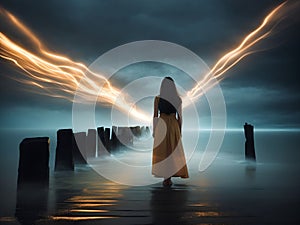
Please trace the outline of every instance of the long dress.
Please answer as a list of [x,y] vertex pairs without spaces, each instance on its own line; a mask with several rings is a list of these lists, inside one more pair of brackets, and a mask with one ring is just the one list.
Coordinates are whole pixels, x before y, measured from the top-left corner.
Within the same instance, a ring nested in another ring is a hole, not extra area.
[[157,177],[161,177],[165,178],[174,177],[188,178],[189,177],[182,143],[181,138],[181,134],[177,118],[175,113],[168,114],[160,113],[158,120],[155,127],[154,135],[154,142],[152,160],[152,174]]

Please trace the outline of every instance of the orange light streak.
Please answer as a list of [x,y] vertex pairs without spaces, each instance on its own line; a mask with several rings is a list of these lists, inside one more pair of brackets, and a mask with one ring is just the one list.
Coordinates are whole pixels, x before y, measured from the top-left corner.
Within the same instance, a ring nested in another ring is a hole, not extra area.
[[[89,70],[84,64],[76,62],[66,57],[49,52],[45,46],[40,41],[25,25],[9,12],[4,9],[0,9],[0,13],[6,17],[18,30],[22,34],[26,36],[32,43],[37,54],[24,48],[11,40],[4,33],[0,32],[0,57],[12,62],[23,71],[27,79],[13,78],[22,83],[25,83],[39,88],[40,94],[49,95],[53,97],[62,98],[66,99],[70,101],[74,101],[74,95],[77,94],[83,102],[92,102],[97,95],[97,102],[104,104],[108,104],[115,105],[120,111],[128,112],[133,116],[143,121],[148,121],[152,118],[146,114],[139,111],[138,109],[132,108],[129,97],[124,94],[117,88],[112,86],[110,82],[102,75]],[[102,90],[98,89],[102,86]]]
[[[74,96],[77,90],[77,95],[85,102],[92,102],[97,95],[97,103],[114,105],[120,110],[127,113],[136,118],[146,122],[151,121],[151,116],[133,106],[134,104],[130,103],[130,96],[128,96],[115,87],[102,75],[89,70],[83,63],[76,62],[64,56],[49,52],[36,35],[19,20],[13,15],[4,9],[0,9],[0,15],[4,16],[22,34],[26,36],[28,40],[32,42],[34,49],[36,53],[28,50],[8,38],[4,33],[0,32],[0,57],[14,63],[17,67],[23,71],[26,76],[24,79],[14,78],[18,81],[38,88],[40,94],[48,95],[54,97],[66,99],[70,101],[74,101]],[[269,36],[282,17],[278,14],[283,14],[288,12],[285,6],[288,1],[281,4],[274,9],[266,16],[261,24],[244,38],[236,48],[226,53],[216,62],[212,68],[187,94],[183,99],[183,106],[187,107],[190,103],[195,101],[220,80],[224,78],[224,74],[238,63],[244,58],[258,50],[253,49],[258,43]],[[186,101],[185,98],[187,98],[193,101]],[[100,93],[99,87],[103,87]],[[81,84],[78,91],[79,84]]]
[[60,220],[75,221],[90,220],[94,220],[109,219],[120,218],[116,216],[51,216],[50,219],[56,220]]
[[223,79],[222,75],[223,75],[230,69],[247,56],[256,52],[253,48],[258,43],[262,40],[268,37],[272,32],[272,31],[278,23],[280,19],[278,15],[280,11],[287,2],[287,1],[281,4],[274,9],[265,17],[263,21],[258,27],[245,37],[239,45],[234,49],[223,55],[215,64],[210,71],[206,74],[202,80],[195,85],[195,87],[190,90],[187,95],[190,99],[195,100],[200,97],[209,89],[216,84],[216,79]]
[[68,211],[72,212],[87,213],[105,213],[109,212],[109,210],[97,209],[72,209]]
[[73,206],[77,208],[84,207],[94,207],[109,206],[114,206],[117,204],[107,203],[80,203],[76,204],[73,204]]
[[[113,200],[99,199],[72,199],[65,202],[85,203],[105,203],[103,202],[108,203],[117,202],[117,200]],[[116,197],[122,197],[120,196],[122,195],[118,196]]]

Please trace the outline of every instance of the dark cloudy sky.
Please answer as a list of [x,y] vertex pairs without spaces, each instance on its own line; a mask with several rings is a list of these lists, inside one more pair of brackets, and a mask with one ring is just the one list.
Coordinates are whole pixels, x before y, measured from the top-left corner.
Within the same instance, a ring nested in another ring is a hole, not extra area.
[[[68,56],[76,61],[80,61],[88,65],[105,52],[115,47],[129,42],[141,40],[162,40],[176,43],[190,49],[198,55],[210,66],[225,52],[236,46],[244,36],[256,27],[260,23],[267,13],[283,1],[271,0],[255,0],[251,1],[231,0],[166,0],[162,1],[154,0],[132,0],[128,1],[114,0],[53,0],[49,1],[19,0],[1,0],[0,5],[14,14],[30,27],[51,50]],[[227,127],[241,127],[246,120],[260,128],[300,128],[300,91],[299,64],[300,36],[299,29],[300,19],[298,10],[283,20],[281,28],[271,37],[263,41],[260,48],[265,50],[247,57],[235,67],[226,73],[226,78],[220,82],[226,103],[228,122]],[[0,59],[0,87],[1,105],[0,120],[2,128],[39,128],[71,126],[71,114],[72,104],[66,100],[56,99],[27,92],[22,85],[7,77],[18,72],[7,61]],[[10,28],[2,20],[0,24],[1,32],[10,32]],[[24,40],[18,39],[20,44]]]

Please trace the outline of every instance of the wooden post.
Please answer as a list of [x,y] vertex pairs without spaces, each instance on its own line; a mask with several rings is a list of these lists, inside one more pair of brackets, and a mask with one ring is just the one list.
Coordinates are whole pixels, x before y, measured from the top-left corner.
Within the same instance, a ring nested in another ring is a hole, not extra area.
[[73,138],[72,142],[73,146],[72,146],[74,162],[76,164],[87,164],[86,159],[86,132],[79,132],[73,134]]
[[245,123],[244,128],[244,132],[246,140],[245,143],[245,158],[248,160],[256,161],[255,149],[254,144],[254,128],[251,124]]
[[18,182],[18,189],[22,187],[28,185],[26,184],[44,187],[48,187],[49,183],[49,145],[50,141],[49,137],[36,137],[34,138],[25,138],[20,144],[19,148],[20,154],[19,158],[18,179],[17,184]]
[[57,131],[57,145],[56,149],[55,166],[55,171],[65,170],[69,170],[73,171],[74,169],[73,152],[72,154],[73,142],[73,134],[72,129],[62,129]]
[[88,129],[88,133],[86,143],[86,155],[87,159],[88,157],[92,157],[92,158],[96,157],[96,130],[94,129]]
[[111,149],[110,148],[110,128],[105,128],[104,132],[105,146],[106,149],[109,153]]
[[97,136],[98,146],[97,144],[98,148],[98,157],[104,154],[105,148],[105,140],[104,127],[98,127],[97,130],[98,138]]
[[109,150],[114,151],[118,150],[121,145],[121,144],[118,138],[118,131],[119,133],[118,127],[114,126],[112,126],[112,133],[110,143],[110,147],[111,149]]

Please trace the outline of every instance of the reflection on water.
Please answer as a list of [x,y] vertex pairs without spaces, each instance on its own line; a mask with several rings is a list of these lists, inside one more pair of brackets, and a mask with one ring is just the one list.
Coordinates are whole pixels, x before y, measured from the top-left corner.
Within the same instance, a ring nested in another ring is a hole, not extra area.
[[[72,179],[62,181],[64,176],[60,174],[56,176],[54,184],[56,201],[55,204],[55,212],[48,218],[51,220],[79,221],[86,220],[98,220],[119,218],[119,216],[112,213],[112,207],[117,206],[119,199],[123,197],[122,191],[125,187],[109,181],[99,182],[99,178],[91,171],[77,171],[77,172]],[[62,185],[62,183],[67,186],[66,182],[71,182],[73,186],[72,190],[65,189]],[[74,193],[71,193],[73,189]]]
[[210,205],[207,203],[197,203],[193,204],[189,204],[190,207],[207,207]]
[[[168,224],[254,224],[300,224],[297,216],[299,209],[299,191],[300,187],[299,178],[299,153],[295,145],[299,139],[299,133],[257,133],[256,142],[258,160],[256,166],[252,167],[244,163],[244,138],[242,133],[229,133],[217,158],[208,170],[203,173],[198,173],[198,165],[202,148],[198,147],[200,152],[195,154],[195,158],[188,163],[192,178],[182,181],[174,179],[175,185],[169,190],[161,189],[161,183],[142,187],[129,187],[110,182],[100,177],[88,167],[78,167],[75,172],[66,172],[51,173],[50,184],[48,192],[40,192],[32,190],[24,194],[16,192],[18,145],[22,138],[30,135],[27,132],[23,134],[2,134],[3,139],[0,154],[1,166],[1,188],[0,195],[2,203],[0,209],[0,224],[16,225],[23,224],[73,224],[75,220],[82,224],[159,224],[164,220]],[[52,142],[50,162],[54,162],[55,143]],[[39,131],[29,136],[45,135]],[[51,140],[55,140],[54,136]]]
[[23,225],[30,225],[35,224],[35,221],[45,218],[47,213],[48,193],[48,189],[42,188],[40,188],[30,187],[30,190],[27,186],[27,188],[18,189],[17,194],[17,202],[16,207],[15,216],[19,222]]
[[69,211],[74,212],[83,212],[94,213],[98,213],[109,212],[109,210],[94,209],[72,209]]
[[185,189],[163,188],[154,188],[151,193],[152,193],[151,198],[151,206],[152,220],[153,224],[184,224],[184,216],[187,209],[187,200],[189,192]]
[[193,213],[193,217],[222,217],[227,216],[230,214],[220,211],[220,208],[213,205],[214,204],[204,203],[199,203],[197,204],[189,204],[190,210],[192,209]]
[[[193,213],[189,213],[186,217],[186,219],[197,221],[201,221],[204,222],[200,224],[211,224],[212,221],[217,222],[223,221],[222,222],[223,225],[227,224],[224,220],[225,217],[234,216],[233,212],[223,209],[220,205],[215,203],[209,202],[204,199],[208,198],[204,196],[203,198],[198,199],[199,203],[196,203],[188,204],[189,209],[188,211]],[[197,202],[197,199],[193,199],[196,200]],[[208,222],[210,223],[205,223]]]
[[[178,224],[185,225],[201,221],[218,221],[229,214],[220,209],[218,205],[211,203],[204,198],[211,197],[197,187],[182,184],[178,184],[175,179],[175,185],[170,188],[163,188],[160,183],[155,185],[142,187],[130,187],[117,184],[103,179],[99,181],[99,176],[91,170],[73,172],[57,172],[52,178],[52,182],[50,182],[49,195],[51,199],[48,202],[48,192],[41,192],[45,195],[36,195],[37,191],[29,193],[30,198],[22,198],[18,197],[18,203],[16,209],[16,217],[21,224],[41,224],[50,222],[59,223],[92,221],[101,224],[120,224],[135,224],[170,224],[174,225]],[[32,204],[34,195],[35,204]]]
[[199,217],[217,217],[224,216],[223,213],[219,212],[212,211],[208,211],[206,212],[195,212],[195,215]]
[[152,224],[164,225],[167,224],[177,225],[199,224],[203,225],[208,224],[231,224],[224,221],[224,218],[229,218],[229,222],[234,216],[234,213],[225,208],[221,205],[211,201],[212,196],[206,194],[202,195],[200,191],[196,191],[195,187],[186,185],[176,185],[171,188],[160,188],[156,187],[152,189],[151,194],[151,199],[150,203],[151,207]]
[[117,218],[119,217],[109,216],[53,216],[49,217],[49,219],[56,220],[65,220],[72,221],[89,220],[95,220],[106,219]]
[[251,164],[246,165],[245,170],[245,174],[247,180],[248,178],[248,181],[254,181],[256,177],[256,165],[255,163],[251,163]]
[[73,204],[73,207],[85,208],[88,207],[95,207],[108,206],[112,206],[116,204],[99,203],[83,203],[85,204],[79,203],[81,204]]
[[[232,224],[255,224],[263,218],[264,214],[263,212],[272,206],[277,204],[277,201],[271,201],[268,208],[265,203],[260,205],[253,197],[253,196],[270,201],[272,196],[264,189],[256,187],[253,181],[253,176],[255,179],[256,168],[241,164],[240,168],[245,170],[239,170],[247,182],[245,188],[235,187],[203,186],[188,184],[189,180],[185,181],[178,179],[174,179],[174,185],[170,188],[163,188],[160,183],[149,186],[137,187],[131,187],[117,184],[104,179],[90,169],[80,169],[74,172],[60,172],[56,173],[51,177],[49,191],[45,191],[31,190],[27,192],[18,192],[17,204],[15,211],[15,219],[12,217],[4,217],[0,218],[0,223],[11,225],[20,224],[24,225],[35,224],[63,224],[76,223],[87,224],[91,223],[100,224],[170,224],[174,225],[178,224],[182,225],[197,224],[221,224],[225,225]],[[201,179],[203,175],[198,177],[195,174],[193,179]]]

